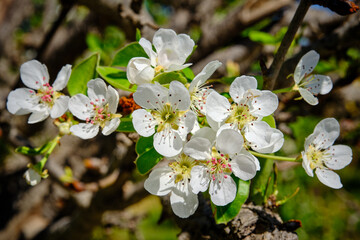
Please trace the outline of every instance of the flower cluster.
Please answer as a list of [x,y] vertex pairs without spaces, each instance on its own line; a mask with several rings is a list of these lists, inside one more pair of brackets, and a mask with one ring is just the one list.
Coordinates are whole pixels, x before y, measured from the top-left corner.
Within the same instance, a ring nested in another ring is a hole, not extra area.
[[[151,193],[160,196],[170,194],[170,200],[173,211],[178,217],[185,218],[195,213],[198,206],[197,193],[208,191],[212,203],[217,206],[224,206],[233,202],[237,195],[237,178],[246,181],[252,179],[261,170],[258,158],[275,153],[280,150],[284,142],[284,135],[275,125],[267,122],[274,122],[273,114],[277,110],[279,102],[277,95],[268,90],[259,90],[256,78],[252,76],[240,76],[233,79],[228,94],[220,95],[207,81],[222,64],[218,61],[213,61],[207,64],[199,74],[186,80],[174,78],[192,64],[186,63],[196,44],[187,34],[176,34],[173,30],[161,29],[155,33],[152,43],[144,38],[140,39],[139,43],[149,58],[135,56],[128,62],[126,74],[129,83],[138,86],[128,107],[131,114],[133,128],[139,135],[153,142],[152,149],[170,162],[166,166],[154,168],[145,182],[144,188]],[[84,139],[94,138],[101,129],[103,135],[108,135],[117,130],[122,116],[117,111],[119,100],[118,92],[99,78],[87,81],[87,95],[80,93],[70,97],[59,92],[66,86],[71,74],[71,65],[62,67],[52,87],[49,83],[49,75],[45,66],[34,59],[22,65],[20,71],[22,81],[28,88],[16,89],[9,94],[7,108],[11,113],[20,115],[31,113],[28,122],[35,123],[46,119],[49,115],[53,118],[60,118],[68,109],[73,116],[85,122],[66,124],[72,134]],[[332,144],[339,135],[339,125],[335,119],[329,118],[319,122],[312,134],[305,140],[305,149],[301,154],[304,168],[309,176],[313,176],[314,169],[320,181],[329,187],[342,188],[339,176],[331,170],[342,169],[352,161],[352,152],[348,146]],[[316,105],[319,101],[314,95],[328,93],[332,87],[332,80],[327,76],[311,74],[319,60],[319,55],[314,51],[310,51],[301,58],[293,75],[295,83],[291,90],[299,91],[303,99],[311,105]],[[32,185],[36,185],[45,174],[41,166],[29,168],[25,175],[26,180]],[[164,76],[171,72],[177,72],[162,84],[153,79],[159,76]],[[52,146],[57,145],[55,140]]]

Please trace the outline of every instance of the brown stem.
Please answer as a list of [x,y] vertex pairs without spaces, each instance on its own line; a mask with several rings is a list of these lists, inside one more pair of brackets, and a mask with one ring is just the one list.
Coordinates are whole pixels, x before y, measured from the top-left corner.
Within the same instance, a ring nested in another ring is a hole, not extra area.
[[285,57],[298,29],[302,22],[308,10],[312,3],[311,0],[301,0],[299,5],[292,20],[284,37],[278,50],[270,67],[266,72],[264,76],[264,89],[272,90],[274,88],[276,80],[277,79],[282,65],[284,61]]

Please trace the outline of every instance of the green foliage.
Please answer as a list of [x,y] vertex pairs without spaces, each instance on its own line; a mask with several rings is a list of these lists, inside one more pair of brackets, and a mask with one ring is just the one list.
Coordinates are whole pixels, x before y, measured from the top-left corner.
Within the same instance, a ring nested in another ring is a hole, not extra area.
[[136,132],[132,123],[132,118],[126,118],[122,117],[121,120],[119,127],[117,129],[118,132]]
[[180,82],[184,84],[188,83],[187,82],[187,79],[179,72],[165,72],[156,76],[152,81],[154,82],[158,82],[161,84],[166,84],[170,83],[170,82],[175,80]]
[[304,147],[304,142],[306,137],[310,135],[313,131],[317,123],[321,120],[319,117],[311,116],[306,116],[304,117],[297,117],[296,122],[290,123],[289,126],[292,129],[296,144],[297,147],[300,152]]
[[195,76],[192,70],[188,67],[188,68],[183,69],[182,72],[184,75],[188,80],[193,80]]
[[136,31],[136,41],[138,42],[141,38],[141,33],[140,29],[137,28]]
[[276,128],[276,123],[274,118],[273,115],[269,115],[269,116],[264,117],[263,116],[262,121],[264,121],[269,124],[270,127],[275,128]]
[[109,67],[99,66],[95,69],[99,74],[105,81],[111,85],[116,88],[121,89],[126,91],[135,92],[137,87],[129,82],[126,75],[126,72],[117,68]]
[[99,60],[99,54],[95,53],[77,65],[72,69],[72,72],[70,78],[68,82],[67,88],[70,95],[73,96],[79,93],[85,94],[86,96],[87,88],[87,84],[90,80],[95,78],[96,76],[96,68],[98,64]]
[[148,56],[144,50],[138,42],[134,42],[127,45],[118,51],[114,57],[113,61],[111,65],[113,66],[126,67],[131,58],[136,57],[144,57],[148,58]]
[[237,186],[237,193],[235,198],[233,202],[230,203],[225,206],[217,206],[212,203],[211,202],[212,209],[214,213],[214,217],[217,224],[226,223],[233,219],[240,211],[242,206],[245,202],[247,199],[249,195],[250,181],[244,181],[235,177],[233,178]]
[[273,171],[273,165],[274,161],[269,159],[258,158],[260,162],[261,167],[261,171],[257,173],[255,177],[252,180],[252,186],[250,192],[250,199],[258,205],[263,204],[264,199],[266,199],[266,194],[270,191],[267,191],[269,184],[269,177],[270,179]]
[[149,172],[162,158],[163,160],[163,156],[158,153],[154,148],[153,143],[153,136],[149,137],[140,137],[136,145],[135,149],[138,156],[135,162],[136,164],[137,169],[140,173],[141,174],[145,174]]
[[275,45],[281,42],[287,30],[287,27],[283,27],[274,35],[272,35],[266,32],[264,32],[257,30],[251,30],[248,32],[248,36],[252,41],[260,43],[265,44]]
[[46,143],[42,146],[37,148],[32,148],[24,146],[21,146],[15,149],[15,152],[30,156],[40,155],[44,154],[48,151],[51,146],[52,141],[51,143],[51,141]]

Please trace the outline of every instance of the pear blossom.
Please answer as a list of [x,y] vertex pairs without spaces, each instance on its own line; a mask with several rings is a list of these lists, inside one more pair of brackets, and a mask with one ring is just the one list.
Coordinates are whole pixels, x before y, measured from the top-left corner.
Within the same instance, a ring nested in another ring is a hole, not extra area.
[[311,50],[302,57],[298,63],[295,69],[294,76],[295,85],[293,89],[298,90],[300,94],[305,101],[311,105],[318,105],[318,100],[316,95],[320,94],[324,95],[330,92],[333,86],[333,84],[330,77],[323,75],[311,74],[314,69],[319,61],[320,56],[315,50]]
[[168,166],[156,168],[151,172],[147,180],[145,181],[144,186],[147,191],[154,195],[160,196],[164,196],[170,193],[170,201],[173,212],[178,216],[182,218],[186,218],[192,215],[196,210],[198,206],[198,199],[197,194],[193,193],[190,183],[191,174],[191,170],[196,164],[195,160],[183,154],[180,154],[171,161]]
[[315,172],[319,180],[325,185],[332,188],[337,189],[341,188],[342,186],[339,175],[332,171],[341,169],[348,165],[352,160],[352,151],[350,147],[345,145],[333,145],[340,132],[340,127],[338,122],[333,118],[326,118],[318,123],[315,128],[313,133],[306,138],[304,148],[306,149],[302,153],[303,160],[302,165],[308,175],[313,177],[313,171],[315,168]]
[[39,183],[40,183],[42,177],[41,176],[38,172],[31,168],[29,168],[24,174],[23,176],[25,179],[27,183],[28,184],[32,186],[34,186],[38,184]]
[[161,72],[168,72],[181,70],[191,65],[192,64],[185,64],[186,60],[192,52],[195,45],[194,41],[186,34],[181,34],[177,35],[173,30],[160,28],[154,35],[153,40],[153,44],[156,51],[154,51],[151,42],[144,38],[140,39],[139,43],[150,58],[136,57],[131,59],[127,67],[127,77],[130,83],[138,85],[151,82],[155,76]]
[[190,84],[189,87],[190,96],[191,100],[191,109],[195,112],[200,113],[204,115],[206,115],[206,100],[208,96],[213,90],[208,87],[205,86],[206,82],[209,78],[216,70],[216,69],[220,67],[222,63],[218,61],[213,61],[209,63],[208,63],[199,74],[197,74]]
[[83,94],[78,94],[72,97],[69,101],[69,109],[72,114],[78,118],[87,122],[85,123],[81,123],[71,126],[70,131],[75,135],[83,139],[89,139],[95,137],[98,133],[100,126],[102,129],[102,133],[107,136],[116,130],[120,123],[121,114],[117,114],[116,112],[119,100],[118,92],[111,86],[106,87],[105,82],[101,79],[97,78],[89,81],[87,84],[88,89],[87,91],[88,97]]
[[282,147],[284,140],[282,132],[277,129],[271,128],[266,122],[262,121],[262,118],[270,115],[275,111],[278,105],[278,97],[270,91],[266,90],[261,91],[256,89],[257,85],[257,81],[254,77],[246,76],[242,76],[236,78],[230,86],[229,93],[232,99],[233,103],[231,104],[226,97],[222,96],[215,91],[209,94],[206,104],[208,123],[214,127],[219,127],[219,125],[224,125],[225,127],[239,130],[245,139],[245,144],[254,150],[261,153],[272,153],[277,151]]
[[7,103],[7,108],[10,113],[18,115],[23,115],[31,113],[27,123],[32,124],[45,120],[49,115],[53,118],[57,118],[63,115],[68,110],[68,105],[69,97],[59,92],[65,88],[70,77],[71,71],[71,65],[65,65],[58,74],[57,77],[52,86],[49,83],[49,74],[45,65],[35,60],[31,60],[21,65],[20,70],[20,76],[23,83],[29,88],[19,88],[10,92]]
[[186,139],[187,134],[193,129],[196,119],[196,114],[189,109],[190,105],[190,96],[188,91],[184,85],[177,81],[172,81],[168,89],[158,84],[146,84],[140,85],[134,95],[134,101],[144,109],[135,110],[132,115],[133,119],[132,121],[135,129],[141,136],[148,137],[154,135],[154,147],[157,152],[166,157],[172,157],[177,155],[182,151],[183,143]]
[[211,201],[218,206],[223,206],[228,204],[234,200],[236,196],[237,188],[235,182],[231,176],[232,172],[237,177],[243,180],[247,180],[251,179],[255,176],[257,169],[257,165],[252,157],[244,153],[242,147],[244,143],[242,135],[237,131],[233,129],[220,128],[216,133],[211,129],[204,127],[197,132],[184,147],[184,153],[200,162],[200,164],[193,167],[191,171],[191,175],[190,184],[195,194],[209,190]]

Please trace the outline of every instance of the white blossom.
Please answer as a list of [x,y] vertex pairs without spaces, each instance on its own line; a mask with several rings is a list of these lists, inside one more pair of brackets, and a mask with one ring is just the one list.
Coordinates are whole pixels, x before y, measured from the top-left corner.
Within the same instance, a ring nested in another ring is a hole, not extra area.
[[186,34],[181,34],[177,35],[172,29],[164,29],[160,28],[154,35],[152,42],[156,51],[154,51],[151,42],[142,37],[139,42],[149,57],[149,58],[140,57],[132,58],[127,67],[127,77],[130,83],[138,85],[151,82],[156,75],[162,72],[168,72],[181,70],[191,65],[192,64],[185,64],[186,60],[192,52],[195,45],[194,41]]
[[317,51],[311,50],[302,57],[298,63],[295,70],[294,75],[294,79],[295,83],[294,90],[298,90],[305,101],[311,105],[318,105],[318,100],[316,95],[320,94],[324,95],[330,92],[333,86],[333,84],[330,77],[323,75],[311,74],[318,62],[320,57]]
[[191,101],[191,109],[195,112],[202,113],[200,114],[206,115],[206,100],[208,96],[213,90],[211,89],[207,86],[205,86],[206,82],[209,78],[216,70],[216,69],[220,67],[222,63],[218,61],[213,61],[209,63],[208,63],[199,74],[197,74],[190,84],[189,89]]
[[102,133],[107,136],[116,130],[120,123],[121,114],[117,114],[116,112],[119,100],[118,92],[111,86],[106,87],[105,83],[101,78],[91,80],[87,83],[88,91],[87,89],[88,97],[82,94],[78,94],[72,97],[69,101],[69,109],[73,115],[82,120],[86,120],[86,123],[80,123],[72,126],[70,130],[73,134],[83,139],[87,139],[95,137],[98,133],[100,126],[102,129]]
[[235,182],[230,175],[233,173],[235,176],[243,180],[249,180],[255,176],[257,169],[257,165],[252,157],[242,151],[242,147],[244,143],[242,135],[237,131],[232,129],[220,128],[216,133],[209,128],[205,127],[197,132],[184,147],[184,153],[200,162],[200,164],[193,167],[191,171],[191,178],[190,183],[194,193],[203,192],[209,189],[210,198],[215,205],[222,206],[227,205],[235,199],[237,190]]
[[170,193],[170,201],[173,212],[178,216],[182,218],[186,218],[193,214],[196,210],[198,206],[198,201],[197,194],[193,193],[192,189],[190,184],[189,184],[191,176],[191,170],[196,163],[195,160],[183,154],[177,156],[174,160],[170,162],[168,166],[159,168],[155,168],[150,174],[148,178],[144,184],[145,189],[152,194],[159,196],[164,196]]
[[38,172],[31,168],[29,168],[24,174],[23,176],[28,184],[32,186],[34,186],[38,184],[41,180],[41,176]]
[[313,133],[306,138],[304,148],[306,149],[302,153],[303,160],[302,165],[308,175],[313,177],[313,170],[316,169],[315,172],[320,182],[332,188],[338,189],[342,187],[339,175],[332,171],[341,169],[350,164],[352,157],[352,151],[350,147],[345,145],[333,145],[340,132],[340,127],[338,122],[333,118],[326,118],[318,123],[315,128]]
[[226,97],[222,96],[214,91],[208,96],[206,104],[207,112],[207,118],[208,122],[213,128],[217,128],[221,125],[227,126],[225,127],[239,130],[246,140],[245,144],[254,150],[261,153],[272,153],[277,151],[282,147],[284,140],[282,132],[277,129],[271,128],[266,122],[261,121],[263,117],[271,115],[276,109],[278,105],[278,97],[270,91],[265,90],[261,91],[256,89],[257,85],[257,81],[254,77],[246,76],[240,76],[242,77],[237,77],[231,85],[229,93],[232,99],[233,103],[231,104]]
[[67,65],[62,68],[58,74],[57,77],[52,86],[49,83],[49,74],[45,65],[42,64],[36,60],[32,60],[23,64],[20,68],[20,76],[23,83],[29,88],[19,88],[9,93],[7,104],[7,108],[10,113],[18,115],[22,115],[31,113],[27,123],[32,124],[45,120],[49,115],[53,118],[57,118],[63,115],[68,110],[68,105],[69,97],[59,92],[65,88],[70,77],[71,71],[71,65]]
[[172,81],[168,89],[158,84],[146,84],[140,85],[134,95],[134,101],[144,109],[135,110],[132,115],[133,119],[132,121],[135,129],[141,136],[148,137],[154,134],[154,147],[157,152],[164,156],[169,157],[175,156],[181,152],[183,147],[183,143],[186,139],[187,134],[193,129],[196,119],[196,114],[189,109],[190,105],[190,98],[189,93],[183,84],[177,81]]

